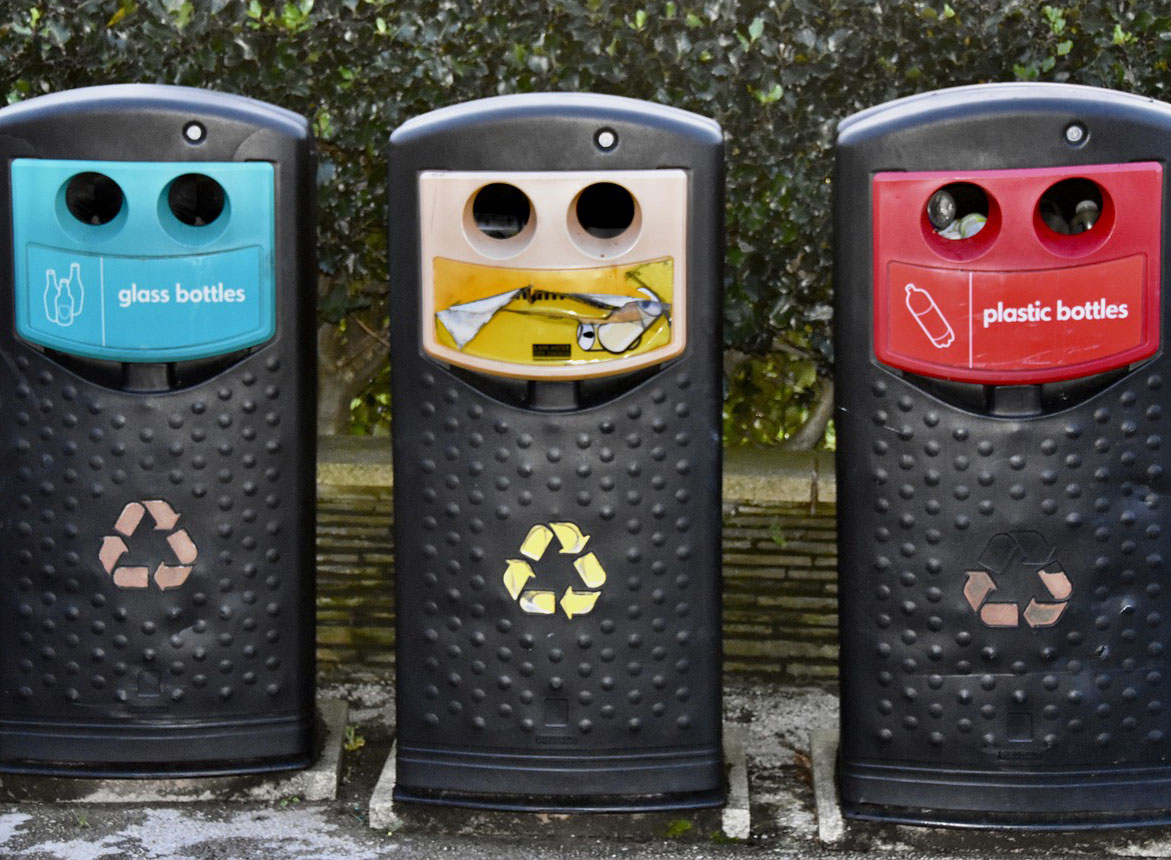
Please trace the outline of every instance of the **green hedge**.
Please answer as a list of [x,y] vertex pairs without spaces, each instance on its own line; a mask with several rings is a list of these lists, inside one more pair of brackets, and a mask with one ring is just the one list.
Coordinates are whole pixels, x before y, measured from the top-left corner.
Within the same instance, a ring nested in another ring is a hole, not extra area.
[[[1171,20],[1160,3],[1079,0],[1064,6],[997,0],[932,4],[842,0],[617,3],[540,0],[470,3],[457,0],[301,0],[279,4],[230,0],[124,0],[113,2],[44,1],[6,4],[0,15],[0,82],[9,102],[56,90],[105,82],[153,81],[234,91],[279,104],[312,117],[321,147],[320,241],[322,317],[361,338],[382,337],[387,274],[382,149],[390,130],[409,117],[452,103],[495,94],[544,90],[590,90],[664,102],[717,118],[728,133],[728,248],[726,326],[730,360],[729,441],[776,441],[802,424],[818,396],[824,397],[830,362],[830,175],[835,121],[856,110],[913,92],[974,82],[1037,79],[1087,83],[1162,96],[1171,54]],[[356,420],[370,427],[385,419],[385,393],[359,400]]]

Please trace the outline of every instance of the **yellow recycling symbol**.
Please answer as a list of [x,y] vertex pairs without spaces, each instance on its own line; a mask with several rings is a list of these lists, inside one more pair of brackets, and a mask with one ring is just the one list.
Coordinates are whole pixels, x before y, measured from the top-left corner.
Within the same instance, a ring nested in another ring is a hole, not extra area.
[[554,537],[559,542],[561,554],[576,555],[573,564],[581,581],[588,590],[576,590],[570,585],[559,600],[562,609],[569,618],[591,613],[601,593],[598,589],[606,582],[606,572],[593,552],[582,554],[589,539],[574,522],[552,522],[533,526],[521,544],[519,552],[528,559],[508,559],[503,578],[504,584],[512,598],[518,602],[522,611],[529,614],[555,615],[558,602],[555,591],[525,588],[537,575],[529,561],[540,562]]

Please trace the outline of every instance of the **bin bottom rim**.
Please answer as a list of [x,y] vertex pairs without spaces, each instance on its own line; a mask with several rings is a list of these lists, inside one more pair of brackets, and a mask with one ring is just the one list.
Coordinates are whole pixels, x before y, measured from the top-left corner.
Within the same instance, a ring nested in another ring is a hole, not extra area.
[[988,829],[1036,832],[1146,828],[1171,825],[1171,809],[1132,810],[1125,813],[1081,812],[1043,813],[975,812],[962,810],[883,806],[864,804],[851,804],[843,802],[842,813],[850,819],[905,825],[962,829]]
[[129,779],[216,777],[303,769],[311,764],[324,733],[319,730],[316,711],[287,715],[272,715],[234,720],[219,719],[164,725],[143,721],[139,723],[36,723],[0,720],[0,773],[44,776]]
[[153,763],[132,762],[124,764],[40,761],[33,760],[0,761],[0,775],[96,779],[123,779],[132,780],[230,777],[302,770],[308,768],[315,759],[310,753],[293,757],[266,759],[178,763],[172,766],[163,766]]
[[726,790],[722,787],[710,791],[657,795],[618,795],[599,797],[472,794],[444,791],[433,791],[396,787],[393,794],[395,802],[503,811],[529,812],[584,813],[616,813],[657,812],[721,807],[726,801]]
[[506,810],[581,812],[647,811],[703,808],[723,803],[725,778],[722,750],[718,745],[649,751],[644,749],[563,752],[559,754],[407,746],[397,745],[395,799],[430,804]]
[[850,818],[916,825],[1031,830],[1070,830],[1156,826],[1171,823],[1171,766],[1134,765],[1020,770],[953,768],[838,761],[838,778],[843,813]]

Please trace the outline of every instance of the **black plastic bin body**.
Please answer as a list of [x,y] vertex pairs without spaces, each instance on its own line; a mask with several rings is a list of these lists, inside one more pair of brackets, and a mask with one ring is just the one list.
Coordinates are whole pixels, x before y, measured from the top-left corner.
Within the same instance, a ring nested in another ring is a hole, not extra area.
[[[1171,534],[1166,526],[1168,358],[1162,346],[1167,310],[1159,294],[1167,257],[1165,160],[1171,138],[1171,107],[1152,100],[1079,86],[1011,84],[945,90],[890,103],[848,118],[840,126],[835,177],[838,474],[842,653],[841,792],[848,814],[908,821],[1045,828],[1095,826],[1171,819],[1171,710],[1166,645],[1171,593],[1165,581]],[[967,240],[941,236],[965,215],[976,214]],[[951,203],[934,195],[950,187]]]
[[[439,110],[410,121],[391,135],[389,179],[397,613],[397,797],[403,800],[524,809],[646,809],[714,805],[722,798],[719,551],[720,515],[719,373],[722,222],[722,138],[717,124],[689,113],[627,99],[584,95],[538,95],[495,98]],[[490,307],[467,305],[487,294]]]
[[0,464],[0,771],[137,777],[252,772],[305,766],[311,758],[314,732],[314,604],[315,320],[314,153],[306,121],[288,111],[249,99],[178,87],[120,84],[41,97],[0,111],[0,215],[3,297],[0,301]]

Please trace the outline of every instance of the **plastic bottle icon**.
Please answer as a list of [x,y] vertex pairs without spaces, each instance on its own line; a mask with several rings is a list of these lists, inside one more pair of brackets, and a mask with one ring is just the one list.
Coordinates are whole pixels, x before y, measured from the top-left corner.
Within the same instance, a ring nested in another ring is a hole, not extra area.
[[73,262],[70,266],[69,278],[58,278],[56,270],[46,269],[46,285],[44,297],[44,306],[48,321],[62,327],[69,327],[82,310],[84,298],[84,288],[81,281],[79,263]]
[[906,306],[921,329],[936,349],[948,348],[955,340],[954,332],[950,324],[941,312],[931,294],[909,282],[905,287],[906,299]]

